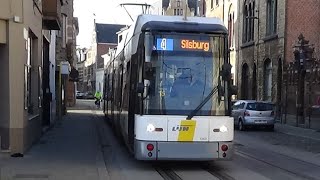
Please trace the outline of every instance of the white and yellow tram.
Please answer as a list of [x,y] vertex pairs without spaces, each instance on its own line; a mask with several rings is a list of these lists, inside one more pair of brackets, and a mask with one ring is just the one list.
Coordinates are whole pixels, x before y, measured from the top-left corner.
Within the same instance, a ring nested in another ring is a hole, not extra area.
[[122,34],[122,39],[117,48],[114,58],[109,62],[105,71],[104,104],[104,113],[111,123],[114,130],[124,141],[137,160],[191,160],[208,161],[218,159],[230,159],[233,154],[234,122],[230,115],[231,80],[230,75],[230,66],[228,56],[228,37],[227,30],[221,20],[215,18],[195,17],[190,17],[186,20],[178,16],[140,15],[132,26]]

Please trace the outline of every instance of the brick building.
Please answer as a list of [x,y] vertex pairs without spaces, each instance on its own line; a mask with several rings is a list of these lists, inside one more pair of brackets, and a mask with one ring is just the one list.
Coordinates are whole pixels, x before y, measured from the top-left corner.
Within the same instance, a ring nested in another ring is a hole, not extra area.
[[293,50],[293,46],[296,42],[301,32],[305,38],[310,41],[310,43],[314,45],[316,51],[314,54],[316,59],[320,59],[320,38],[319,34],[320,30],[320,10],[319,12],[320,5],[320,1],[308,0],[303,1],[295,0],[291,0],[286,2],[286,18],[285,16],[286,24],[286,30],[285,32],[286,42],[285,58],[286,62],[290,62],[294,59]]
[[[320,115],[319,110],[320,100],[320,69],[319,71],[320,63],[320,38],[319,34],[320,30],[320,1],[308,0],[303,1],[295,0],[286,1],[286,8],[285,19],[286,23],[285,28],[285,61],[283,65],[282,93],[280,97],[282,102],[281,106],[282,117],[281,121],[284,123],[296,126],[315,129],[320,129]],[[294,46],[300,46],[298,41],[306,43],[304,47],[310,45],[311,49],[314,48],[313,56],[301,56],[301,49],[297,48],[299,57],[295,60],[294,51]],[[303,66],[299,66],[297,62],[303,62]],[[303,35],[304,39],[299,35]]]

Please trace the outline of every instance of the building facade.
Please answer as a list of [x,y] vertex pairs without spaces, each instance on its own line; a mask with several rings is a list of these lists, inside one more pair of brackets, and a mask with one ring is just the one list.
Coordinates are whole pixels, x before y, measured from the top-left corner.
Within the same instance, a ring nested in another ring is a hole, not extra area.
[[85,92],[84,80],[85,66],[86,57],[87,49],[85,48],[79,48],[78,51],[77,55],[78,57],[78,63],[77,61],[76,69],[78,70],[79,74],[79,81],[77,83],[77,91],[84,92]]
[[41,87],[40,76],[42,64],[42,54],[41,54],[43,42],[48,43],[47,39],[51,40],[48,31],[42,31],[42,15],[43,9],[41,4],[35,4],[33,0],[21,1],[8,1],[1,1],[0,14],[0,56],[1,58],[0,77],[2,84],[0,90],[0,99],[1,97],[0,108],[1,117],[0,124],[1,149],[13,153],[19,153],[24,152],[41,133],[42,122],[41,105]]
[[[56,73],[59,74],[60,72],[60,64],[63,62],[69,62],[70,68],[75,68],[77,60],[76,51],[76,37],[79,32],[78,19],[73,17],[73,11],[74,13],[73,4],[73,0],[63,0],[62,3],[60,19],[62,29],[58,32],[56,44],[56,60],[57,64]],[[62,75],[61,78],[61,83],[59,79],[60,78],[56,78],[56,89],[57,105],[58,103],[57,109],[57,113],[61,115],[66,113],[66,107],[75,105],[75,83],[69,80],[69,75]]]
[[187,16],[196,16],[199,14],[197,13],[198,7],[198,0],[162,0],[162,15],[173,16],[183,16],[185,12]]
[[56,73],[55,72],[57,55],[56,48],[56,41],[59,41],[57,36],[63,29],[61,17],[61,9],[67,4],[66,1],[54,0],[39,1],[29,0],[20,1],[2,0],[0,8],[0,79],[2,84],[0,87],[0,111],[1,115],[0,122],[0,149],[11,154],[22,154],[30,148],[32,144],[40,138],[44,130],[53,123],[55,116],[54,110],[55,88]]
[[112,49],[116,47],[118,43],[118,37],[117,33],[123,28],[127,26],[123,25],[117,24],[103,24],[94,22],[94,29],[92,37],[92,44],[87,53],[86,57],[84,75],[84,81],[85,91],[94,93],[96,91],[102,91],[103,87],[104,64],[104,60],[101,56],[109,52],[109,49]]
[[238,64],[238,80],[237,84],[239,88],[238,95],[238,99],[253,99],[270,101],[276,103],[280,103],[281,86],[277,86],[277,82],[282,78],[282,74],[278,73],[282,67],[285,51],[285,21],[286,1],[274,0],[269,0],[265,1],[259,0],[243,0],[239,2],[238,11],[238,24],[239,29],[237,54]]
[[230,63],[232,66],[231,72],[232,74],[232,80],[234,85],[238,84],[237,83],[237,78],[236,73],[237,75],[237,60],[236,62],[237,54],[237,39],[239,32],[238,30],[239,28],[237,21],[238,21],[238,15],[237,11],[238,1],[236,0],[206,0],[204,8],[205,8],[205,12],[207,17],[216,17],[220,18],[228,29],[228,34],[229,36],[228,43],[230,50]]

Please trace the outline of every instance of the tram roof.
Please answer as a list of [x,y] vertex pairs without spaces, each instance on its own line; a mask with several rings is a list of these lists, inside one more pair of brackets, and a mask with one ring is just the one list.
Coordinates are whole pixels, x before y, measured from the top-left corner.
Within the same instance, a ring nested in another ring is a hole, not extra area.
[[208,32],[220,32],[227,33],[227,29],[224,25],[221,19],[213,17],[187,17],[187,20],[182,19],[185,17],[181,16],[169,16],[153,15],[143,14],[138,16],[135,26],[136,26],[136,32],[140,30],[146,30],[150,29],[151,30],[183,30],[189,30],[190,31],[191,29],[199,31]]

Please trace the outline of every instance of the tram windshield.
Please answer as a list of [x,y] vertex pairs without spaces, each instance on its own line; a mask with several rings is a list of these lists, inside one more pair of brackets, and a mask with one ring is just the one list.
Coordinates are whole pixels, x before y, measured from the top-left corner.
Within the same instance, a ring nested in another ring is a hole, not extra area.
[[[225,88],[219,73],[224,62],[224,39],[222,36],[185,34],[181,35],[163,34],[152,35],[146,36],[146,48],[153,48],[151,49],[146,49],[147,59],[149,67],[146,65],[145,69],[152,73],[147,76],[148,92],[145,101],[145,114],[158,114],[181,115],[187,114],[194,110],[208,95],[214,88],[220,85],[221,88]],[[225,115],[226,105],[225,98],[227,94],[216,93],[200,110],[196,115]]]

